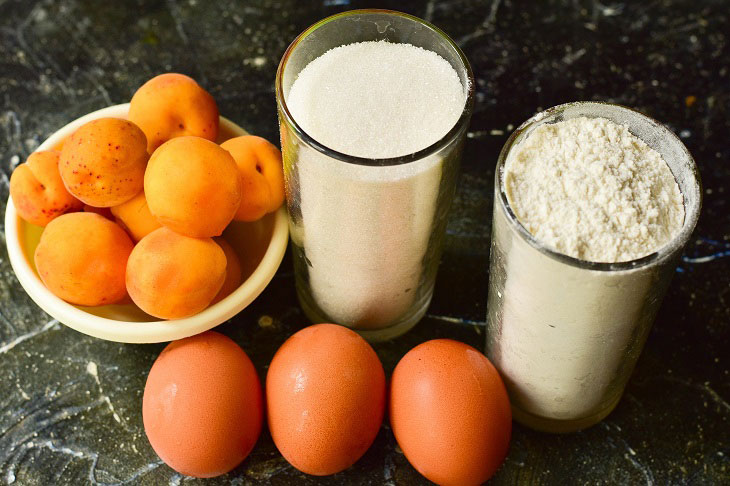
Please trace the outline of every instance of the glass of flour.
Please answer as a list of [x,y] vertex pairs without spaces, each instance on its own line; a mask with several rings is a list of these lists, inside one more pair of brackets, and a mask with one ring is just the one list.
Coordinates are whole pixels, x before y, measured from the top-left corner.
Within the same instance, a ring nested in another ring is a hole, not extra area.
[[663,125],[631,109],[607,103],[579,102],[561,105],[535,115],[516,130],[501,151],[496,170],[487,325],[487,354],[501,373],[510,394],[514,418],[529,427],[550,432],[570,432],[593,425],[610,413],[618,402],[636,362],[675,269],[679,257],[697,222],[701,201],[700,179],[693,159],[679,139]]
[[424,315],[432,296],[448,212],[454,194],[459,161],[473,103],[473,77],[467,59],[453,41],[435,27],[410,15],[384,10],[354,10],[326,18],[303,32],[285,52],[277,72],[276,89],[297,294],[304,311],[313,322],[334,322],[353,328],[372,341],[390,339],[407,331]]

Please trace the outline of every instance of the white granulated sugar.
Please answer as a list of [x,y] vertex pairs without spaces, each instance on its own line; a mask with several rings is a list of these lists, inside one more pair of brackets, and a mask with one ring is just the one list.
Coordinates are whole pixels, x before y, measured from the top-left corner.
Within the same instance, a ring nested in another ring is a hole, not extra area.
[[633,260],[654,252],[670,241],[681,229],[684,218],[683,196],[667,164],[657,152],[631,133],[627,127],[603,118],[580,117],[537,127],[511,152],[505,165],[504,184],[508,200],[521,224],[542,243],[564,254],[583,260],[598,262],[619,262]]
[[[441,180],[443,161],[438,154],[408,163],[392,166],[367,166],[338,161],[300,143],[297,153],[296,171],[300,197],[301,223],[297,221],[291,232],[293,243],[303,248],[309,261],[308,280],[314,300],[327,317],[335,322],[363,329],[387,327],[408,315],[414,304],[422,278],[424,260],[432,231]],[[287,101],[291,114],[304,131],[325,146],[350,155],[372,158],[388,158],[414,153],[435,143],[455,125],[465,107],[466,91],[452,66],[437,54],[411,45],[382,42],[362,42],[332,49],[306,66],[292,85]]]
[[431,145],[447,134],[459,118],[464,108],[466,92],[456,72],[447,61],[434,52],[407,44],[371,41],[351,44],[332,49],[308,64],[299,74],[292,86],[287,99],[287,104],[293,117],[305,132],[325,146],[349,155],[371,158],[390,158],[414,153]]

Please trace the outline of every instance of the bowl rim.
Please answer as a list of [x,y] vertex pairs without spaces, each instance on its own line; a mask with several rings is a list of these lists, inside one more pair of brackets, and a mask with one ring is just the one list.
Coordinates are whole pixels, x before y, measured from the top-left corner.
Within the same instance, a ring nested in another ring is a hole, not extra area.
[[[283,206],[273,213],[274,220],[272,234],[267,249],[255,270],[238,288],[225,298],[197,314],[183,319],[134,322],[117,320],[94,315],[60,299],[48,290],[34,271],[26,257],[19,238],[20,224],[26,224],[17,213],[12,198],[8,196],[5,215],[5,233],[6,245],[11,266],[23,289],[40,308],[63,324],[82,333],[105,340],[129,343],[142,343],[165,342],[198,334],[221,324],[240,312],[262,293],[280,266],[287,248],[289,232],[286,210]],[[94,119],[105,117],[126,118],[130,103],[124,103],[107,107],[90,113],[74,120],[50,135],[35,151],[48,150],[82,125]],[[246,130],[221,115],[220,124],[237,135],[247,135]]]

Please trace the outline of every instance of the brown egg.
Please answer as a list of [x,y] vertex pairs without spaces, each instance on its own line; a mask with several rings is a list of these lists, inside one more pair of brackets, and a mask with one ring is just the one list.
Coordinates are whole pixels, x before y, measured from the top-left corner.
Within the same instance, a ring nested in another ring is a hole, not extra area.
[[465,486],[481,484],[491,477],[506,457],[511,435],[511,412],[507,393],[498,372],[484,355],[472,347],[460,342],[447,339],[437,339],[416,346],[403,357],[393,372],[389,407],[391,428],[400,447],[411,464],[425,477],[442,486]]
[[363,455],[375,439],[383,419],[385,400],[385,377],[381,363],[370,345],[354,331],[334,324],[316,324],[294,334],[279,348],[270,365],[266,381],[266,394],[269,429],[277,448],[293,466],[303,472],[317,476],[334,474],[349,467]]
[[153,365],[148,376],[143,397],[143,421],[146,434],[154,450],[165,463],[182,474],[198,477],[214,477],[232,470],[246,458],[258,440],[263,420],[263,404],[261,386],[253,365],[244,351],[228,337],[213,331],[173,342],[164,349]]

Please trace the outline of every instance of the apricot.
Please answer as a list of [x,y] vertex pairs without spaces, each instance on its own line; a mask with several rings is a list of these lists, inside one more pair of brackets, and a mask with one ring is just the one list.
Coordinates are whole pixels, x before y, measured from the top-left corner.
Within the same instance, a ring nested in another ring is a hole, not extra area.
[[241,264],[237,254],[230,244],[226,240],[220,237],[213,240],[222,248],[226,257],[226,276],[223,285],[211,303],[211,305],[216,303],[225,298],[240,286],[242,278]]
[[151,213],[148,207],[143,190],[136,196],[120,205],[111,208],[111,212],[119,224],[126,229],[135,242],[140,241],[144,236],[161,227],[160,224]]
[[149,80],[136,91],[131,100],[128,118],[142,129],[147,136],[148,150],[150,154],[166,141],[176,137],[189,135],[201,137],[213,141],[217,139],[219,127],[219,113],[214,98],[194,80],[187,76],[175,73],[165,73],[157,76]]
[[25,163],[18,166],[13,172],[10,179],[9,190],[15,207],[19,215],[28,222],[40,226],[46,226],[50,221],[64,213],[81,209],[83,203],[71,195],[65,187],[60,175],[58,167],[60,153],[56,151],[42,151],[31,154]]
[[95,207],[111,207],[129,200],[142,190],[145,170],[148,158],[145,135],[138,127],[129,121],[115,118],[102,118],[88,122],[75,131],[64,144],[59,161],[60,174],[68,191],[83,202]]
[[226,277],[226,257],[222,248],[210,238],[193,238],[181,235],[167,228],[163,227],[148,234],[135,246],[128,260],[126,272],[126,282],[127,290],[134,303],[147,313],[153,316],[165,319],[183,318],[198,313],[207,307],[222,287]]
[[254,221],[275,210],[282,205],[284,198],[284,181],[282,155],[278,148],[262,137],[248,135],[229,139],[220,146],[230,152],[237,164],[241,178],[243,195],[241,204],[234,218],[239,221]]
[[172,139],[158,148],[150,158],[144,181],[144,189],[150,211],[161,224],[183,235],[194,237],[206,237],[219,236],[233,218],[240,205],[242,195],[240,178],[235,161],[229,153],[216,144],[200,137],[185,136]]
[[94,213],[98,214],[114,222],[114,218],[109,208],[100,208],[88,205],[89,204],[83,204],[83,212]]
[[55,146],[52,147],[52,151],[53,150],[60,152],[62,149],[66,141],[68,140],[69,136],[65,136],[61,141],[57,142]]
[[115,223],[95,213],[76,212],[62,215],[50,222],[41,235],[40,241],[35,251],[35,264],[41,280],[52,293],[69,303],[87,306],[94,306],[117,303],[126,297],[125,274],[128,259],[134,245],[124,230]]

